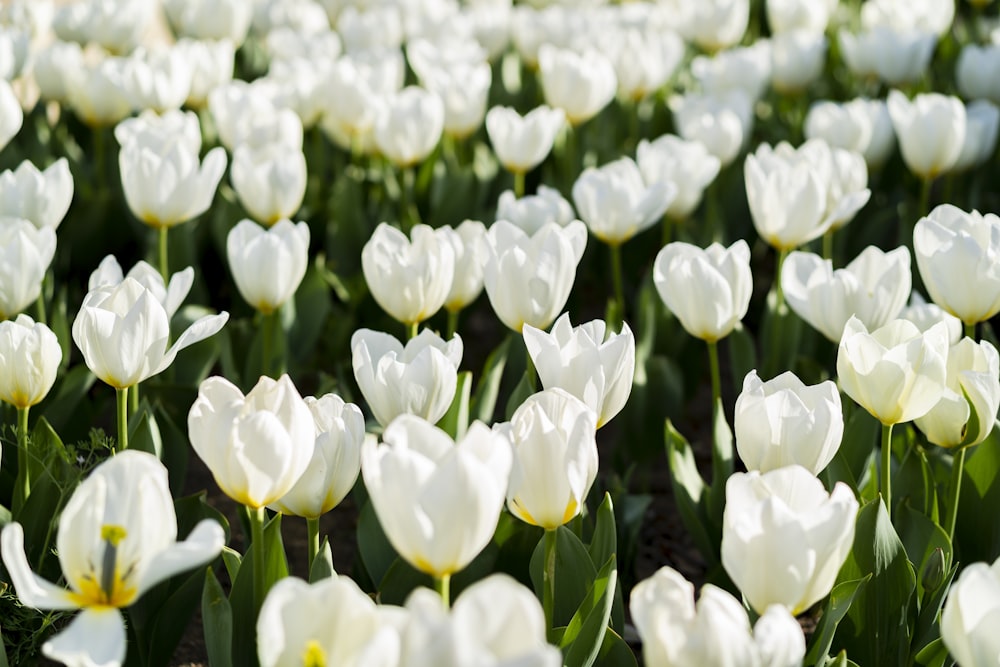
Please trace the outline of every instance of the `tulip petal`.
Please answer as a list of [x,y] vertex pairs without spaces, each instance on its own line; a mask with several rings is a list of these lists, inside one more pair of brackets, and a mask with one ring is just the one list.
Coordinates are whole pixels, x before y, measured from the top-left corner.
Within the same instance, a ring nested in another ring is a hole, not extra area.
[[220,553],[225,543],[224,531],[217,521],[210,519],[204,519],[196,525],[186,540],[174,543],[154,557],[143,572],[138,585],[137,596],[141,596],[146,590],[178,573],[195,568],[212,560]]
[[219,332],[229,318],[227,311],[215,315],[207,315],[200,318],[185,330],[165,354],[154,370],[141,380],[147,379],[163,371],[172,364],[178,352],[187,347],[210,337]]
[[78,607],[66,589],[57,586],[37,576],[31,571],[24,549],[24,535],[22,526],[15,522],[6,526],[0,534],[0,553],[20,601],[23,605],[41,610],[66,610]]
[[50,659],[57,660],[70,667],[119,667],[126,657],[126,632],[123,617],[117,609],[106,607],[92,607],[84,610],[61,632],[50,639],[42,647],[43,654]]

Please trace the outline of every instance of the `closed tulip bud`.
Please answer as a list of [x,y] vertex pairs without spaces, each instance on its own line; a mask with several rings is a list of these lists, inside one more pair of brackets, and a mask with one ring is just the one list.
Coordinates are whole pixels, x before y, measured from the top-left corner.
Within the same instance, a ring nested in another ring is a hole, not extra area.
[[101,381],[117,389],[131,387],[165,370],[173,361],[179,351],[217,333],[228,319],[228,313],[203,316],[186,329],[168,349],[167,345],[170,335],[168,314],[156,295],[132,278],[127,278],[119,284],[100,286],[88,292],[73,323],[71,336],[83,355],[86,365]]
[[62,359],[62,351],[56,335],[42,322],[37,323],[30,317],[21,313],[15,320],[0,321],[0,399],[20,410],[35,405],[45,398],[55,381],[58,369]]
[[539,49],[539,60],[540,78],[546,104],[564,111],[569,122],[575,126],[585,122],[595,116],[614,99],[617,87],[617,79],[611,62],[597,51],[588,50],[581,54],[546,44]]
[[772,85],[776,91],[787,94],[801,92],[822,74],[828,45],[825,37],[802,31],[794,31],[775,35],[771,42],[771,54],[772,58],[771,77]]
[[409,86],[388,99],[375,121],[374,128],[375,143],[381,153],[399,168],[413,167],[428,157],[440,140],[444,129],[445,107],[439,95],[414,86]]
[[728,166],[740,152],[746,138],[752,134],[753,111],[750,97],[743,90],[735,90],[724,94],[708,95],[689,94],[671,99],[674,121],[679,133],[684,139],[701,143],[713,155],[718,158],[723,167]]
[[874,246],[869,246],[845,268],[834,270],[830,260],[805,252],[793,252],[786,257],[781,276],[781,285],[789,307],[811,326],[833,342],[839,342],[848,319],[854,315],[869,330],[880,328],[898,316],[909,296],[911,287],[910,254],[904,246],[885,253]]
[[520,332],[525,323],[540,329],[547,329],[565,305],[575,280],[576,270],[586,245],[587,229],[583,222],[573,221],[564,227],[549,222],[531,236],[506,220],[499,220],[488,230],[487,239],[490,251],[484,271],[484,286],[494,311],[502,322],[512,330]]
[[992,344],[987,341],[977,343],[970,338],[964,338],[948,350],[946,387],[940,400],[927,414],[915,420],[915,424],[927,437],[930,442],[945,447],[967,446],[979,444],[992,432],[1000,405],[1000,355]]
[[526,667],[557,667],[562,664],[562,657],[558,649],[546,642],[546,624],[542,608],[538,600],[530,590],[506,574],[492,574],[465,589],[455,601],[449,612],[438,594],[425,588],[416,588],[406,601],[407,618],[402,629],[402,665],[409,667],[466,667],[471,664],[490,665],[522,665]]
[[677,186],[667,181],[657,181],[647,186],[637,165],[631,158],[624,157],[598,168],[588,167],[580,175],[573,185],[573,198],[580,217],[598,239],[611,245],[619,245],[658,222],[677,193]]
[[930,33],[901,29],[891,26],[878,26],[855,35],[845,30],[839,30],[838,39],[844,60],[853,74],[860,77],[876,77],[891,86],[896,86],[916,82],[926,73],[936,45],[936,37]]
[[990,667],[996,663],[997,641],[996,620],[1000,612],[1000,558],[991,565],[985,562],[972,563],[965,568],[951,588],[941,613],[940,624],[941,637],[951,656],[961,667]]
[[509,171],[517,173],[526,173],[540,164],[551,152],[556,136],[565,123],[565,112],[559,108],[553,108],[543,105],[534,109],[523,117],[510,107],[493,107],[486,114],[486,127],[490,142],[501,164]]
[[133,279],[152,293],[154,297],[163,307],[169,320],[173,317],[191,289],[194,278],[194,269],[190,267],[175,273],[170,278],[169,283],[165,284],[159,271],[141,259],[126,275],[114,255],[107,255],[91,274],[88,281],[88,290],[92,291],[100,287],[114,287],[123,282],[126,277]]
[[35,302],[41,292],[42,282],[47,270],[53,259],[56,247],[56,235],[54,229],[50,227],[38,228],[29,221],[16,218],[0,218],[0,319],[6,319],[20,312],[30,304]]
[[937,207],[915,225],[913,236],[914,251],[921,277],[932,300],[948,312],[970,325],[987,320],[1000,312],[1000,218],[993,214],[983,215],[976,211],[967,213],[952,205],[944,204]]
[[367,329],[361,329],[352,334],[351,345],[355,379],[376,420],[385,427],[400,414],[414,414],[434,423],[442,418],[453,401],[457,383],[457,369],[462,360],[463,342],[457,334],[449,341],[445,341],[426,328],[404,345],[391,335]]
[[554,188],[540,185],[534,195],[526,195],[518,199],[511,190],[503,191],[498,199],[496,219],[508,221],[521,229],[530,236],[534,234],[546,224],[551,222],[564,227],[575,219],[575,213],[571,204]]
[[904,161],[910,171],[923,179],[932,179],[951,170],[959,157],[966,135],[966,110],[960,99],[935,93],[919,94],[910,102],[902,92],[893,89],[889,94],[887,103]]
[[794,615],[802,613],[829,593],[853,545],[858,504],[853,492],[846,484],[837,481],[832,493],[827,493],[821,481],[802,466],[794,465],[767,472],[736,473],[727,480],[721,552],[723,566],[752,608],[762,614],[772,605],[782,605]]
[[179,36],[203,40],[229,40],[235,45],[241,45],[245,39],[253,16],[253,5],[239,0],[167,0],[162,4],[167,17]]
[[443,306],[450,312],[457,312],[472,303],[483,290],[483,273],[488,251],[486,243],[486,227],[481,221],[465,220],[457,228],[441,228],[449,239],[453,249],[455,258],[455,268],[453,281]]
[[23,111],[20,104],[9,83],[5,81],[0,81],[0,150],[2,150],[21,129],[23,122]]
[[597,428],[604,426],[623,408],[630,395],[635,368],[635,341],[631,329],[623,323],[621,333],[608,332],[606,322],[597,319],[573,328],[567,312],[556,321],[550,334],[526,324],[522,331],[526,347],[544,388],[560,388],[580,399],[598,415]]
[[382,309],[395,319],[409,325],[419,323],[431,317],[444,305],[452,286],[455,273],[455,254],[448,233],[420,224],[414,226],[409,238],[401,231],[386,223],[381,223],[363,248],[361,256],[363,273],[372,296]]
[[836,102],[828,100],[820,100],[811,105],[804,122],[804,134],[807,139],[822,139],[832,147],[840,148],[863,154],[871,141],[874,130],[872,117],[858,104]]
[[480,422],[474,422],[457,444],[443,431],[414,415],[400,415],[385,428],[382,446],[369,439],[362,448],[362,474],[376,513],[389,541],[405,560],[419,570],[437,577],[448,576],[465,568],[492,539],[503,505],[511,464],[511,445],[504,435],[492,431]]
[[597,414],[584,403],[562,389],[554,388],[545,390],[528,397],[514,413],[510,422],[496,427],[508,434],[513,444],[514,459],[507,495],[507,506],[510,512],[523,521],[550,530],[565,524],[581,512],[598,470],[598,452],[595,438]]
[[234,152],[231,173],[232,184],[242,205],[249,215],[262,224],[271,225],[279,220],[290,218],[300,207],[305,194],[307,178],[306,156],[300,151],[291,150],[283,144],[272,144],[258,149],[240,145]]
[[737,451],[748,470],[766,472],[789,465],[798,464],[817,476],[827,466],[839,449],[844,429],[840,395],[835,383],[827,381],[809,387],[790,371],[782,374],[766,382],[762,382],[755,371],[750,371],[744,379],[742,391],[736,401],[734,423]]
[[998,132],[1000,128],[1000,109],[991,102],[986,100],[976,100],[966,106],[967,119],[965,140],[960,153],[953,167],[953,171],[962,172],[980,166],[993,156],[997,144]]
[[400,642],[396,630],[387,623],[381,608],[347,575],[334,575],[311,584],[293,577],[282,578],[269,590],[257,620],[257,653],[261,667],[285,667],[349,665],[372,667],[396,667],[399,663]]
[[1000,105],[1000,80],[992,74],[1000,68],[1000,44],[979,45],[970,43],[963,46],[956,65],[956,79],[959,90],[966,99],[987,99]]
[[688,5],[688,14],[681,28],[682,35],[703,49],[713,52],[735,45],[741,40],[748,26],[750,7],[750,0],[707,0]]
[[278,309],[294,295],[304,277],[308,261],[309,229],[305,222],[292,223],[288,220],[281,220],[267,230],[251,221],[244,219],[231,230],[227,237],[227,256],[234,281],[243,299],[262,314],[269,314]]
[[870,333],[857,318],[851,316],[846,325],[838,348],[837,369],[841,390],[885,425],[903,423],[924,416],[939,401],[945,390],[948,343],[948,332],[945,324],[940,323],[923,333],[910,321],[897,319]]
[[72,201],[74,189],[73,178],[66,159],[61,157],[42,172],[26,159],[13,171],[8,170],[0,174],[0,215],[30,220],[37,228],[48,227],[56,229],[64,218]]
[[939,322],[944,322],[948,331],[948,337],[949,345],[955,345],[963,336],[963,326],[961,320],[945,311],[936,304],[926,302],[918,292],[912,292],[908,305],[899,313],[899,318],[908,320],[915,324],[921,332],[925,332]]
[[709,153],[705,146],[698,142],[685,140],[673,135],[663,135],[654,141],[640,140],[637,150],[637,163],[646,183],[651,184],[658,181],[669,181],[677,187],[677,194],[666,208],[666,214],[671,220],[678,221],[686,220],[700,204],[704,191],[715,179],[719,172],[721,163],[719,159]]
[[708,342],[715,342],[727,336],[743,318],[747,312],[752,291],[752,275],[750,269],[750,250],[745,241],[739,240],[728,248],[715,243],[705,250],[683,242],[676,242],[666,245],[657,255],[653,270],[654,283],[661,298],[667,307],[679,320],[689,334]]
[[664,566],[649,578],[638,583],[631,593],[629,608],[642,642],[645,664],[649,667],[684,667],[695,665],[702,667],[795,667],[801,664],[805,654],[805,639],[800,627],[792,615],[782,605],[773,605],[767,608],[752,631],[747,613],[740,602],[728,592],[711,584],[702,587],[699,599],[695,602],[693,585],[671,567]]
[[209,469],[221,490],[234,500],[253,509],[258,509],[277,501],[289,492],[308,467],[315,447],[316,429],[311,412],[288,376],[284,374],[279,380],[263,376],[248,394],[244,395],[237,387],[223,377],[211,377],[200,383],[198,395],[188,414],[188,431],[193,449]]

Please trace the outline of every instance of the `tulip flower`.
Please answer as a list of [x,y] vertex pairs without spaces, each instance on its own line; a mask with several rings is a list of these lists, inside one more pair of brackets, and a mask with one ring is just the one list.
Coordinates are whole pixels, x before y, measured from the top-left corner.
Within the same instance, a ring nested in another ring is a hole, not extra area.
[[908,305],[900,312],[899,318],[908,320],[915,324],[921,332],[925,332],[939,322],[944,322],[948,331],[948,337],[949,345],[955,345],[963,336],[963,326],[961,320],[945,311],[934,303],[927,303],[918,292],[912,292]]
[[404,345],[391,335],[367,329],[360,329],[352,335],[351,344],[354,374],[359,387],[377,421],[385,427],[401,414],[414,414],[434,423],[442,418],[452,403],[457,384],[457,370],[463,354],[463,340],[456,334],[447,342],[426,328]]
[[446,232],[437,231],[426,225],[415,225],[408,238],[406,234],[386,223],[381,223],[363,248],[361,256],[363,273],[373,297],[382,309],[395,319],[407,325],[411,337],[416,335],[417,325],[435,314],[443,305],[449,294],[455,276],[455,254]]
[[714,181],[720,170],[720,160],[714,156],[699,142],[685,140],[670,134],[661,136],[652,142],[642,139],[637,146],[637,164],[647,185],[657,181],[669,181],[677,187],[677,195],[668,206],[665,215],[674,222],[681,222],[687,219],[700,204],[705,189]]
[[764,383],[753,369],[744,377],[743,388],[736,401],[734,425],[737,452],[748,470],[766,472],[796,463],[817,475],[826,467],[836,454],[840,446],[844,428],[840,394],[834,382],[828,381],[808,387],[790,370]]
[[581,400],[597,414],[597,428],[604,426],[623,408],[630,395],[635,368],[635,341],[631,329],[624,322],[620,333],[607,332],[607,324],[602,320],[595,320],[573,328],[568,313],[564,313],[554,324],[550,334],[526,324],[522,331],[528,353],[544,388],[561,388]]
[[426,159],[440,140],[444,128],[445,114],[444,104],[438,95],[415,86],[409,86],[386,100],[386,105],[376,119],[374,127],[374,139],[379,150],[387,159],[400,168],[410,168]]
[[73,197],[74,187],[73,178],[66,159],[61,157],[41,172],[28,160],[23,161],[14,171],[7,170],[0,174],[0,216],[20,218],[30,221],[38,228],[49,227],[56,229],[65,217]]
[[688,39],[707,51],[714,52],[737,44],[742,38],[748,26],[750,7],[750,0],[707,0],[688,5],[688,14],[681,26],[681,32]]
[[397,48],[392,50],[379,50],[366,55],[362,53],[344,55],[333,64],[329,73],[325,88],[319,92],[322,109],[320,127],[334,142],[355,154],[368,154],[375,150],[374,135],[375,122],[382,112],[386,97],[395,93],[402,87],[406,65],[401,50]]
[[179,109],[189,95],[193,72],[192,65],[188,60],[186,51],[172,47],[159,47],[152,49],[141,49],[134,52],[127,60],[125,74],[125,88],[135,109],[150,109],[161,113],[170,109]]
[[698,56],[693,59],[691,65],[691,72],[705,94],[719,96],[738,91],[746,94],[752,103],[761,99],[769,84],[772,66],[772,46],[769,40],[759,40],[750,46],[733,48],[718,52],[710,56]]
[[176,47],[186,52],[186,56],[192,67],[192,81],[186,104],[189,108],[202,109],[207,105],[209,96],[212,91],[229,83],[233,80],[235,56],[235,47],[232,41],[225,39],[218,41],[201,41],[184,38],[177,42]]
[[163,5],[167,18],[180,36],[202,40],[229,40],[236,46],[241,45],[246,38],[253,15],[253,6],[239,0],[165,0]]
[[552,222],[563,228],[576,218],[573,206],[555,189],[540,184],[535,194],[518,197],[510,190],[503,191],[497,201],[496,219],[507,221],[518,227],[528,235],[532,236],[547,223]]
[[1000,611],[1000,558],[991,565],[985,562],[972,563],[964,568],[950,590],[941,613],[940,624],[941,637],[952,658],[963,667],[990,667],[997,662],[997,640],[996,621]]
[[63,105],[68,103],[70,80],[83,65],[83,51],[79,44],[57,40],[42,48],[33,51],[33,76],[38,85],[41,99],[55,101]]
[[828,43],[825,37],[805,31],[793,31],[773,35],[771,43],[771,81],[775,90],[784,94],[795,94],[801,92],[821,75],[825,63]]
[[662,88],[674,73],[680,63],[684,53],[684,42],[676,33],[651,27],[644,28],[624,28],[614,41],[609,53],[616,76],[619,96],[634,103],[641,101]]
[[[235,80],[211,91],[208,96],[208,106],[217,129],[219,140],[228,150],[233,151],[240,146],[246,145],[255,149],[264,149],[274,144],[285,145],[286,160],[289,165],[293,161],[287,155],[302,151],[303,139],[303,128],[301,120],[291,109],[279,109],[261,88],[239,80]],[[280,160],[282,156],[277,149],[273,149],[274,158]],[[286,165],[290,171],[295,169]]]
[[134,604],[148,589],[178,573],[203,565],[218,556],[225,542],[223,528],[210,518],[200,521],[183,542],[177,542],[177,522],[166,469],[153,455],[141,452],[122,452],[102,463],[78,486],[60,515],[56,544],[60,565],[69,591],[34,575],[25,556],[23,527],[17,522],[7,525],[0,535],[0,553],[21,604],[39,610],[82,610],[69,625],[42,645],[44,656],[67,664],[121,666],[126,656],[126,628],[120,609]]
[[997,145],[998,131],[1000,127],[1000,109],[992,102],[985,100],[977,100],[968,104],[966,108],[966,134],[961,151],[952,169],[955,173],[964,172],[980,166],[992,157]]
[[921,277],[932,300],[948,312],[962,320],[968,329],[1000,312],[1000,218],[993,214],[983,215],[976,211],[967,213],[948,203],[937,207],[915,225],[913,236],[914,252]]
[[614,99],[617,86],[615,71],[610,61],[598,51],[587,50],[580,54],[545,43],[539,50],[538,57],[541,84],[546,102],[549,106],[563,110],[569,123],[574,126],[580,125],[595,116]]
[[563,664],[560,650],[546,642],[546,627],[542,609],[533,593],[508,575],[492,574],[465,589],[457,598],[449,612],[442,598],[423,588],[415,589],[406,602],[407,618],[401,631],[402,639],[401,664],[410,667],[466,667],[470,665],[520,665],[535,667],[557,667]]
[[854,315],[869,330],[878,329],[897,317],[905,304],[911,289],[910,254],[904,246],[885,253],[874,246],[870,246],[844,268],[833,270],[831,261],[811,253],[793,252],[787,258],[781,275],[782,289],[790,308],[805,321],[832,342],[839,342],[848,319]]
[[23,124],[23,110],[13,90],[7,81],[3,79],[0,83],[0,150],[7,146],[11,139],[18,134]]
[[885,101],[857,98],[841,104],[824,100],[813,105],[805,118],[804,132],[806,139],[824,139],[830,146],[862,154],[870,170],[880,168],[888,158],[895,145],[895,134]]
[[979,45],[970,43],[963,46],[957,61],[955,76],[958,88],[964,98],[969,99],[987,99],[1000,105],[1000,82],[992,74],[1000,65],[1000,45],[995,44]]
[[132,278],[150,291],[166,312],[168,319],[172,319],[192,287],[194,279],[194,269],[189,267],[172,275],[166,285],[158,271],[141,259],[126,275],[114,255],[107,255],[90,275],[88,282],[88,290],[93,290],[99,287],[114,287],[122,283],[126,277]]
[[56,247],[56,235],[53,228],[47,227],[39,229],[29,221],[15,218],[0,218],[0,319],[6,319],[17,314],[40,297],[43,278],[53,259]]
[[231,174],[232,184],[243,207],[253,219],[262,224],[269,226],[282,219],[290,218],[300,207],[305,194],[307,178],[305,155],[300,151],[294,151],[282,144],[276,143],[257,148],[242,145],[234,150]]
[[742,149],[745,139],[751,135],[753,119],[753,102],[744,90],[733,90],[728,92],[707,95],[689,94],[671,100],[674,122],[680,136],[686,140],[699,142],[714,156],[718,158],[723,167],[730,165]]
[[838,31],[838,40],[844,60],[851,72],[859,77],[876,77],[893,87],[916,82],[927,72],[937,41],[934,34],[889,25],[885,26],[880,25],[855,35],[845,30]]
[[305,222],[293,223],[288,220],[280,220],[267,230],[249,220],[243,219],[227,235],[227,256],[236,286],[244,300],[264,315],[271,315],[292,297],[299,286],[305,274],[308,261],[309,229]]
[[489,253],[484,272],[484,286],[494,311],[502,322],[515,332],[520,332],[526,323],[540,329],[548,328],[565,305],[575,280],[576,269],[582,257],[587,238],[587,228],[581,221],[572,221],[564,227],[549,222],[531,236],[506,220],[498,220],[488,231],[487,238]]
[[955,2],[951,0],[942,1],[934,0],[873,0],[866,3],[861,12],[862,25],[867,28],[883,25],[926,32],[941,36],[950,30],[955,14]]
[[649,667],[686,667],[694,664],[703,667],[796,667],[802,664],[805,653],[805,639],[796,619],[781,604],[769,605],[752,630],[746,611],[740,602],[729,593],[711,584],[702,587],[698,601],[694,602],[694,587],[680,573],[665,565],[651,577],[640,582],[633,588],[629,604],[631,615],[642,640],[644,662]]
[[443,131],[455,139],[465,139],[478,130],[483,123],[490,89],[492,82],[492,71],[488,62],[482,62],[453,64],[446,68],[437,68],[427,77],[422,79],[423,85],[442,100],[444,107]]
[[380,446],[369,438],[362,447],[362,474],[375,511],[390,543],[405,560],[417,569],[441,580],[445,592],[451,575],[465,568],[492,539],[504,502],[511,466],[511,445],[504,434],[492,431],[480,422],[474,422],[460,441],[455,442],[444,432],[421,418],[411,415],[400,415],[385,428]]
[[727,480],[721,552],[723,566],[752,608],[762,615],[772,605],[782,605],[794,615],[802,613],[829,593],[853,544],[858,503],[851,488],[839,481],[829,494],[819,479],[803,467],[793,465],[767,472],[736,473]]
[[515,193],[519,197],[523,195],[523,175],[540,164],[551,152],[556,136],[565,123],[565,112],[560,108],[551,108],[543,104],[522,117],[512,107],[493,107],[487,112],[485,121],[488,136],[499,161],[509,171],[515,174]]
[[831,1],[822,0],[818,1],[808,0],[767,0],[766,7],[768,23],[772,33],[783,33],[798,30],[820,35],[824,33],[834,11],[837,7],[839,0]]
[[115,125],[132,113],[132,101],[128,94],[125,81],[127,65],[124,58],[110,57],[95,64],[87,64],[67,78],[69,105],[85,124],[95,129]]
[[952,169],[960,154],[966,134],[966,110],[960,99],[935,93],[919,94],[911,101],[901,92],[893,90],[889,92],[887,104],[904,161],[911,172],[927,182]]
[[449,316],[448,335],[454,334],[457,327],[458,313],[476,299],[483,290],[483,275],[488,249],[486,245],[486,228],[481,221],[465,220],[455,228],[441,228],[452,245],[455,258],[455,268],[452,284],[444,303]]
[[383,610],[346,575],[336,575],[311,584],[293,577],[282,579],[271,588],[262,606],[256,623],[257,653],[261,667],[299,667],[303,665],[351,665],[371,667],[396,667],[399,663],[400,642],[396,630],[387,622]]

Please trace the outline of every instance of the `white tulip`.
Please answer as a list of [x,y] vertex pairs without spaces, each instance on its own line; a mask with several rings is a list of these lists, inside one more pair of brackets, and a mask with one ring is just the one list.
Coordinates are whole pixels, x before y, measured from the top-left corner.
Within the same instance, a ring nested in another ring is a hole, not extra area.
[[41,292],[42,282],[55,253],[56,245],[56,234],[52,227],[37,228],[29,221],[16,218],[0,218],[0,319],[6,319],[20,312],[30,304],[36,301]]
[[959,99],[935,93],[919,94],[911,101],[899,91],[891,90],[887,102],[904,161],[911,172],[923,179],[932,179],[951,170],[959,157],[965,140],[967,120],[965,107]]
[[280,220],[267,230],[251,221],[244,219],[227,234],[227,257],[234,280],[242,298],[263,314],[272,313],[293,297],[305,274],[308,262],[309,228],[305,222],[293,223],[286,219]]
[[900,29],[890,26],[879,26],[856,35],[845,30],[839,30],[838,38],[844,60],[853,74],[860,77],[875,77],[893,86],[916,82],[926,73],[936,45],[936,37],[929,33]]
[[281,144],[273,144],[257,149],[241,145],[234,152],[230,179],[242,205],[253,218],[262,224],[271,225],[279,220],[290,218],[300,207],[305,194],[307,182],[307,168],[304,154],[300,151],[294,151]]
[[33,73],[40,90],[41,99],[55,101],[61,104],[66,104],[69,100],[70,81],[84,66],[83,51],[78,43],[55,40],[43,48],[38,49],[34,53]]
[[517,173],[526,173],[542,162],[551,152],[556,136],[565,123],[565,112],[561,109],[541,105],[522,117],[512,107],[493,107],[486,114],[486,125],[488,136],[499,161],[507,170]]
[[28,160],[23,161],[14,171],[7,170],[0,174],[0,215],[25,219],[31,222],[37,227],[48,227],[56,229],[64,218],[72,201],[74,190],[73,178],[66,159],[61,157],[41,172]]
[[619,245],[658,222],[676,195],[678,186],[666,181],[657,181],[647,185],[637,165],[631,158],[624,157],[598,168],[588,167],[577,178],[573,187],[573,198],[580,217],[597,238],[610,245]]
[[1000,80],[992,74],[1000,67],[1000,44],[990,44],[982,46],[970,43],[963,46],[956,65],[955,77],[957,81],[958,88],[966,99],[987,99],[1000,105]]
[[644,29],[634,28],[626,28],[611,37],[614,43],[609,54],[616,74],[618,93],[625,100],[639,101],[661,89],[668,81],[678,66],[684,54],[684,43],[676,33],[648,27]]
[[939,322],[944,322],[947,329],[949,345],[955,345],[963,336],[963,325],[961,320],[947,312],[935,303],[927,303],[919,293],[915,291],[911,294],[909,303],[900,313],[898,317],[910,321],[917,326],[921,332],[925,332]]
[[90,275],[88,282],[88,291],[92,291],[100,287],[115,287],[122,283],[126,277],[131,278],[150,291],[153,296],[163,307],[169,320],[173,317],[191,289],[194,279],[194,270],[191,266],[175,273],[170,278],[166,285],[158,270],[142,260],[136,263],[126,275],[114,255],[107,255]]
[[0,151],[19,133],[23,123],[23,110],[13,90],[8,82],[0,80]]
[[748,26],[750,7],[750,0],[706,0],[688,4],[686,21],[681,26],[682,34],[705,50],[714,52],[734,45],[741,40]]
[[0,321],[0,399],[20,410],[35,405],[44,399],[54,384],[62,358],[62,351],[56,336],[49,327],[40,322],[36,322],[29,316],[21,314],[14,320]]
[[170,109],[178,109],[185,101],[190,93],[193,70],[186,51],[171,47],[147,51],[139,50],[126,61],[125,76],[125,88],[135,109],[150,109],[160,112]]
[[941,637],[951,656],[963,667],[990,667],[997,662],[998,647],[997,620],[1000,615],[1000,558],[991,565],[985,562],[976,562],[965,567],[951,588],[941,613],[940,624]]
[[651,142],[644,139],[640,140],[637,149],[637,163],[646,183],[665,181],[673,183],[677,189],[677,194],[667,208],[666,214],[671,220],[682,221],[688,218],[700,204],[704,191],[718,175],[721,164],[719,159],[709,153],[705,146],[696,141],[687,141],[675,135],[663,135]]
[[241,45],[245,39],[253,16],[253,4],[238,0],[164,0],[163,7],[168,19],[180,36],[200,40],[229,40],[235,45]]
[[453,248],[455,259],[454,276],[451,287],[444,303],[444,308],[450,312],[457,312],[472,303],[483,290],[483,273],[488,251],[486,243],[486,227],[481,221],[465,220],[457,228],[442,227]]
[[414,166],[427,158],[441,139],[445,121],[445,107],[439,95],[411,85],[388,99],[374,122],[374,135],[375,143],[381,153],[398,167],[404,168]]
[[675,97],[671,101],[674,119],[679,135],[687,140],[701,143],[713,155],[719,159],[722,166],[728,166],[740,152],[746,138],[752,134],[753,112],[753,104],[749,96],[742,90],[734,90],[724,94],[710,95],[688,94],[682,97]]
[[497,205],[496,219],[509,221],[529,235],[533,235],[546,224],[551,222],[564,227],[576,218],[572,205],[554,188],[540,185],[534,195],[526,195],[518,199],[512,190],[506,190],[500,194]]
[[200,109],[207,105],[210,93],[232,81],[235,62],[235,48],[234,43],[226,39],[218,41],[201,41],[184,38],[177,42],[176,48],[184,52],[192,67],[192,77],[190,89],[186,103],[189,107]]
[[997,146],[998,130],[1000,126],[1000,109],[992,102],[985,100],[976,100],[966,106],[966,134],[961,151],[953,167],[954,172],[960,172],[980,166],[992,157]]
[[794,93],[801,92],[821,75],[825,63],[828,43],[825,37],[804,31],[794,31],[773,35],[771,42],[771,81],[774,89],[782,93]]
[[722,96],[735,91],[745,93],[750,100],[755,102],[761,98],[770,81],[772,66],[772,44],[766,40],[760,40],[750,46],[733,48],[718,52],[711,56],[698,56],[693,59],[691,65],[691,73],[697,80],[704,94],[711,96]]
[[611,102],[615,95],[617,87],[617,79],[611,62],[597,51],[588,50],[580,54],[545,44],[539,50],[539,74],[546,104],[564,111],[569,122],[575,126],[585,122],[595,116]]
[[132,113],[132,101],[126,89],[126,59],[109,57],[96,64],[86,65],[67,79],[69,105],[85,124],[93,128],[115,125]]

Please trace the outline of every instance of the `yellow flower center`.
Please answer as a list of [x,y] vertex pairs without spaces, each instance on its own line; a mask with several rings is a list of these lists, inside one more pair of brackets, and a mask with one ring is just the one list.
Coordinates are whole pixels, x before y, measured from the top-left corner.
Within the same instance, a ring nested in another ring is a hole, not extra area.
[[309,640],[306,645],[306,648],[303,654],[303,667],[327,667],[326,653],[316,640]]
[[101,527],[101,540],[105,543],[99,570],[95,563],[89,563],[89,569],[76,581],[78,592],[70,593],[75,602],[82,607],[110,607],[119,608],[128,606],[136,598],[137,588],[130,580],[134,573],[134,564],[128,566],[123,569],[118,562],[118,547],[127,536],[127,530],[119,525],[107,524]]

